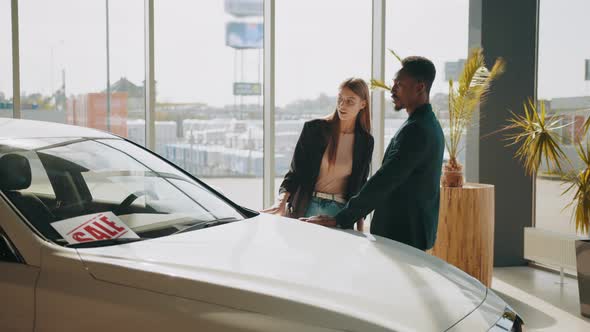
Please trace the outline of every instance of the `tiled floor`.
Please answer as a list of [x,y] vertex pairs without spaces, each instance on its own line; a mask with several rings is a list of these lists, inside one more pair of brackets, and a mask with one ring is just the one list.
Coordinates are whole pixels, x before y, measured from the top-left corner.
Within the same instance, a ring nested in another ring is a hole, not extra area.
[[526,323],[525,331],[529,332],[544,331],[590,332],[590,319],[583,317],[579,312],[579,301],[578,288],[576,279],[566,277],[563,285],[559,284],[560,279],[558,274],[530,267],[510,267],[506,268],[495,268],[492,289],[507,302],[522,316]]

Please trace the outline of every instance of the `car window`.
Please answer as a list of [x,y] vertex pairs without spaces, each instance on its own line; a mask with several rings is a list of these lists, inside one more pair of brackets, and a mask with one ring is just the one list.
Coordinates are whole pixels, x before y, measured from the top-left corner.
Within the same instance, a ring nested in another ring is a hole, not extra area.
[[[55,193],[52,186],[46,171],[39,158],[35,152],[31,151],[17,151],[13,153],[24,157],[28,162],[30,166],[31,183],[28,188],[22,190],[22,192],[32,193],[46,196],[55,197]],[[5,154],[0,149],[0,157]]]
[[133,156],[137,161],[145,165],[150,165],[154,171],[161,173],[173,174],[173,175],[189,179],[185,174],[180,171],[175,167],[169,164],[164,162],[157,156],[153,154],[149,153],[145,153],[145,150],[135,145],[130,143],[123,140],[115,139],[107,140],[105,139],[100,142],[104,144],[115,149]]
[[19,262],[19,260],[15,251],[6,235],[0,230],[0,262],[6,262],[15,263]]
[[55,198],[55,193],[46,171],[39,158],[35,153],[28,152],[23,154],[27,157],[31,167],[31,186],[23,191],[26,192]]
[[24,176],[19,169],[5,170],[20,158],[28,159],[32,179],[30,186],[7,184],[5,188],[0,188],[35,228],[49,239],[61,244],[71,244],[77,241],[103,240],[115,236],[138,238],[152,238],[171,235],[185,230],[192,226],[222,220],[226,221],[243,220],[242,214],[224,199],[211,192],[194,180],[166,162],[147,151],[120,139],[90,139],[79,138],[57,142],[47,142],[37,139],[37,144],[19,144],[18,140],[0,141],[0,171],[17,176]]

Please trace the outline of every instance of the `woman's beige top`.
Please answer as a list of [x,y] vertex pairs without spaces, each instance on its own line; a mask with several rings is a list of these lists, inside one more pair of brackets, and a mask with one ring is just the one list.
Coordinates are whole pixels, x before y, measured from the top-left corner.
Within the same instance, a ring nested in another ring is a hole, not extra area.
[[348,179],[352,172],[354,140],[354,133],[341,133],[339,139],[335,163],[334,165],[329,165],[328,152],[327,147],[323,156],[318,177],[315,188],[315,191],[325,193],[344,195],[347,189]]

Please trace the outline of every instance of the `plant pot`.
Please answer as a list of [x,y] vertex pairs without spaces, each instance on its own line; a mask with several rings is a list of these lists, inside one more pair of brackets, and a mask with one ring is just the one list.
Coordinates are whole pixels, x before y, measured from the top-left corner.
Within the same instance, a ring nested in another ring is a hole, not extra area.
[[441,187],[439,218],[436,240],[432,250],[432,254],[471,275],[488,287],[492,286],[494,247],[494,214],[495,208],[494,201],[495,193],[493,185],[473,183],[466,183],[462,188]]
[[576,240],[576,250],[577,270],[579,293],[581,315],[590,318],[590,239],[583,240]]
[[464,179],[463,172],[462,170],[443,170],[443,173],[441,179],[441,185],[444,187],[463,187],[464,183]]

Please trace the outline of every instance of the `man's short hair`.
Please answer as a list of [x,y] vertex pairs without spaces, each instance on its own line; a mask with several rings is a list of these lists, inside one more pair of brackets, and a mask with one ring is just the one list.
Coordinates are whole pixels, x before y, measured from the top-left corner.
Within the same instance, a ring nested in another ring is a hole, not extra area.
[[436,75],[436,70],[434,64],[428,59],[424,57],[418,56],[410,56],[402,59],[402,67],[399,72],[406,74],[418,81],[425,83],[427,92],[430,93],[431,88]]

